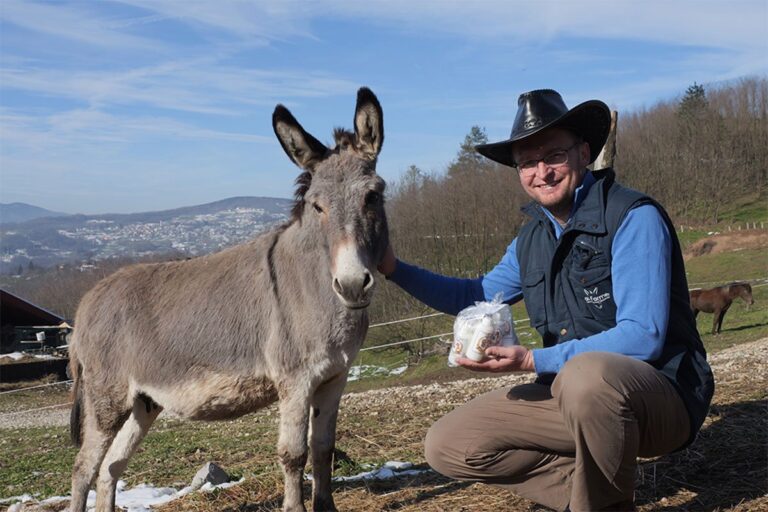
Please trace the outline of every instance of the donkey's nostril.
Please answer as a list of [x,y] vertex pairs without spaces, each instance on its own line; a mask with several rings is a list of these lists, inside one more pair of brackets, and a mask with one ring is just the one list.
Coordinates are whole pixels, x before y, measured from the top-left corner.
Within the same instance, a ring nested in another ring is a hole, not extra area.
[[343,289],[338,279],[334,277],[333,281],[332,286],[335,292],[339,294],[343,294]]
[[365,273],[363,285],[363,290],[364,292],[368,290],[373,284],[373,278],[371,274],[371,273],[366,270]]

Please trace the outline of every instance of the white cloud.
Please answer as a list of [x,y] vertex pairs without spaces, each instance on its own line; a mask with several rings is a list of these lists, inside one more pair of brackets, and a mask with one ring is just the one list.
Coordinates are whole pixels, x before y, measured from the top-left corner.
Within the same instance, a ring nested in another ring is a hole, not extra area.
[[90,9],[82,8],[88,4],[79,5],[24,2],[16,0],[3,0],[0,10],[0,20],[10,23],[34,32],[101,47],[114,47],[129,48],[137,50],[157,50],[157,43],[152,43],[145,39],[116,31],[105,19],[100,17]]
[[628,40],[654,41],[686,45],[696,45],[735,48],[767,48],[765,37],[768,9],[765,0],[591,0],[570,1],[558,0],[530,0],[526,1],[484,0],[469,2],[458,0],[430,0],[419,2],[400,0],[361,2],[346,0],[329,0],[313,9],[313,15],[320,16],[325,12],[335,16],[343,16],[396,24],[429,32],[442,32],[474,38],[507,38],[510,42],[531,43],[557,36],[605,38]]
[[43,66],[25,67],[7,67],[0,70],[3,76],[2,87],[77,101],[89,106],[102,108],[117,105],[139,105],[190,112],[225,115],[241,115],[243,104],[272,105],[277,101],[292,98],[320,97],[347,93],[356,90],[357,84],[322,72],[307,70],[275,70],[239,68],[221,65],[209,59],[195,59],[184,61],[168,62],[156,65],[131,69],[127,71],[100,71],[53,69]]

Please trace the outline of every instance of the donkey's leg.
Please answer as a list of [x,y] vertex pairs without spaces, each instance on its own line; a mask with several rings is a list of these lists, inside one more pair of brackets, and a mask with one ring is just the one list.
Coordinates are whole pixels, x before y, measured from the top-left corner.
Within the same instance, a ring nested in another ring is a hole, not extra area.
[[86,509],[88,492],[100,465],[114,437],[114,433],[102,431],[99,427],[94,411],[89,399],[86,397],[83,404],[84,410],[81,447],[75,459],[72,477],[72,495],[70,506],[70,512],[84,512]]
[[135,399],[131,413],[115,437],[100,467],[97,484],[96,510],[97,512],[114,510],[116,485],[120,476],[127,467],[129,459],[162,409],[147,397],[140,397]]
[[302,512],[306,510],[304,506],[302,492],[303,471],[307,460],[308,451],[307,442],[310,392],[294,381],[292,388],[280,396],[280,421],[278,445],[278,454],[284,475],[284,494],[283,511],[288,512]]
[[311,402],[312,408],[311,415],[310,446],[313,480],[313,511],[335,511],[336,509],[332,496],[331,485],[332,459],[335,443],[336,425],[339,405],[343,389],[346,383],[347,375],[344,373],[325,383],[316,390]]

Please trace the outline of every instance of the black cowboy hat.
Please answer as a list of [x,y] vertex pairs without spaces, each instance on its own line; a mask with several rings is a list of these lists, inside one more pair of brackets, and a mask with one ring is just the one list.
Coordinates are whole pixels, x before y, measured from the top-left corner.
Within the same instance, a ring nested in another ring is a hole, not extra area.
[[531,136],[547,128],[558,126],[567,129],[582,137],[589,145],[591,153],[589,164],[594,161],[605,143],[610,129],[611,119],[610,110],[604,102],[597,100],[586,101],[569,110],[558,92],[550,89],[543,89],[522,93],[518,100],[518,109],[509,139],[500,142],[478,145],[474,147],[481,155],[507,166],[516,166],[512,152],[512,144]]

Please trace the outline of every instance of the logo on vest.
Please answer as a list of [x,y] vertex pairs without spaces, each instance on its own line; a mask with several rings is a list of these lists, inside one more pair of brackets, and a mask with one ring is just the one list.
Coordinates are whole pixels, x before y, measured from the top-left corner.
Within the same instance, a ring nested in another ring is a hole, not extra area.
[[608,292],[599,294],[598,287],[595,287],[591,289],[584,289],[585,296],[585,302],[593,305],[598,309],[602,309],[603,306],[602,303],[610,299],[612,295]]

